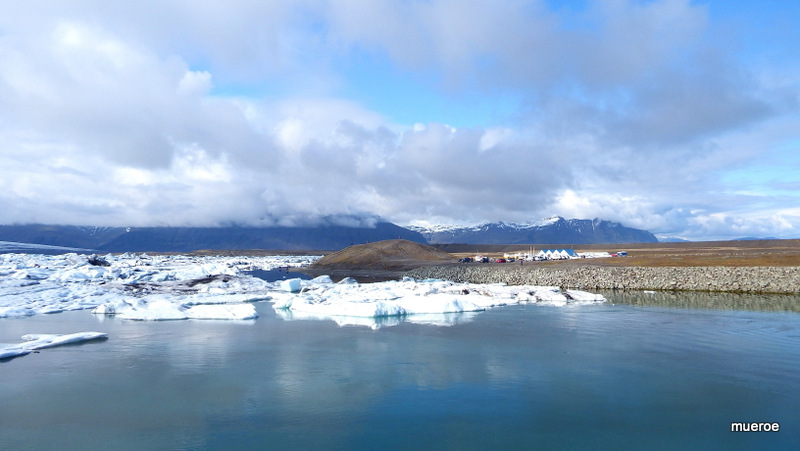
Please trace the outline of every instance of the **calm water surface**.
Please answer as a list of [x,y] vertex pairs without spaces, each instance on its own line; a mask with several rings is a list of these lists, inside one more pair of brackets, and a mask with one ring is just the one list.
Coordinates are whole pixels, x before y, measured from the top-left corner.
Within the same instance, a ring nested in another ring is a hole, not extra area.
[[[276,316],[268,303],[259,303],[260,319],[246,322],[136,322],[94,317],[87,311],[0,320],[0,342],[16,342],[25,333],[65,333],[90,330],[109,332],[109,340],[46,350],[0,363],[0,449],[631,449],[796,449],[800,444],[800,313],[788,313],[607,305],[574,307],[510,306],[487,311],[449,328],[407,323],[375,330],[364,327],[338,327],[333,321],[286,321]],[[778,433],[731,433],[730,422],[765,421],[781,423]]]

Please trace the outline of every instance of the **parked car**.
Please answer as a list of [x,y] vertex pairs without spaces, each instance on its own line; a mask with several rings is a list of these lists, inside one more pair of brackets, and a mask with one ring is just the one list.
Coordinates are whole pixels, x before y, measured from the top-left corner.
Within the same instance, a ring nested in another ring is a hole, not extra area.
[[468,263],[473,261],[474,260],[470,257],[466,257],[459,259],[459,262],[462,263]]
[[496,263],[505,263],[508,261],[504,258],[498,258],[497,260],[496,258]]

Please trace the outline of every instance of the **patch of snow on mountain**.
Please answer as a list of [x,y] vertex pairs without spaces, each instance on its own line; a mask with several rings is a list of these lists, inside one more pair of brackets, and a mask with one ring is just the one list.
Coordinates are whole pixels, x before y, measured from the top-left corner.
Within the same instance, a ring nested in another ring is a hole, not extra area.
[[487,230],[492,227],[496,227],[504,229],[519,230],[547,227],[564,220],[561,216],[554,216],[543,220],[520,223],[500,221],[495,223],[483,223],[469,226],[457,225],[441,225],[419,226],[408,226],[409,229],[423,234],[445,233],[468,232],[478,232]]

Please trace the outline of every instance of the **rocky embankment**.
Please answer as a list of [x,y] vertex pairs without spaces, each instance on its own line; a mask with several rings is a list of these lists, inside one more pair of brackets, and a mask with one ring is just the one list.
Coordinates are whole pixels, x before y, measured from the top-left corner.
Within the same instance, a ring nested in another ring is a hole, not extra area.
[[417,268],[406,273],[410,277],[446,279],[458,282],[524,284],[551,286],[589,290],[604,289],[637,290],[675,290],[752,293],[800,293],[800,267],[616,267],[585,265],[575,266],[538,265],[534,263],[525,265],[507,264],[472,264],[427,266]]

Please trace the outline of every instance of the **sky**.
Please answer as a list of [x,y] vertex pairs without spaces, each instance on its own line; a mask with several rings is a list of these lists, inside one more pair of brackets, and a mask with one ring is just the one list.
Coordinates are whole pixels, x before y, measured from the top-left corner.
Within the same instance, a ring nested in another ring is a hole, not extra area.
[[499,221],[523,223],[549,217],[613,220],[663,236],[702,240],[754,237],[800,238],[800,5],[796,1],[578,0],[495,1],[491,0],[248,0],[221,2],[170,0],[125,2],[0,0],[0,225],[29,223],[125,226],[309,225],[326,221],[357,225],[381,219],[404,225],[468,225]]

